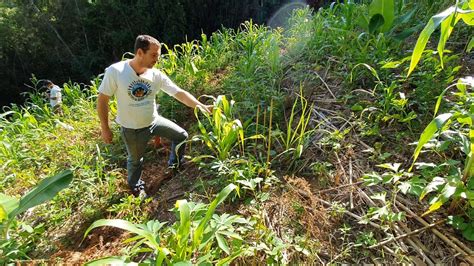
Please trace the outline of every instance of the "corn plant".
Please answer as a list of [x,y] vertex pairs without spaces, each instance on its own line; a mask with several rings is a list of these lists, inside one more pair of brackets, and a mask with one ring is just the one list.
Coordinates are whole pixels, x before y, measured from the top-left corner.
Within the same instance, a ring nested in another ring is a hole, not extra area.
[[[467,25],[474,26],[474,0],[462,0],[460,1],[456,1],[456,4],[448,8],[442,12],[432,17],[431,18],[419,36],[412,54],[410,66],[408,72],[408,76],[410,75],[420,60],[424,50],[432,33],[440,26],[441,26],[440,36],[437,48],[442,65],[443,63],[443,56],[446,43],[453,30],[454,26],[462,19]],[[467,47],[469,50],[474,44],[474,37],[471,36],[471,39]]]
[[244,132],[241,120],[233,118],[233,111],[235,102],[233,100],[228,101],[225,95],[221,95],[214,99],[214,107],[211,114],[202,111],[208,126],[211,128],[208,130],[199,115],[199,109],[195,108],[195,115],[198,120],[198,126],[201,134],[193,137],[192,141],[203,141],[213,154],[213,156],[205,156],[216,158],[219,160],[224,160],[230,157],[233,149],[234,148],[239,145],[243,154],[244,148]]
[[[442,135],[454,142],[459,143],[461,149],[466,156],[464,163],[464,169],[452,174],[445,178],[434,178],[425,188],[420,197],[420,201],[428,194],[432,192],[437,192],[436,198],[432,199],[429,209],[424,214],[428,214],[438,209],[451,198],[458,199],[462,197],[468,199],[472,207],[474,207],[474,188],[470,187],[470,180],[474,173],[474,142],[471,141],[474,136],[474,98],[468,87],[474,88],[474,80],[472,76],[464,79],[460,79],[456,85],[459,91],[454,94],[459,100],[448,112],[436,116],[424,130],[420,137],[416,148],[413,155],[413,163],[410,169],[411,171],[425,144],[427,144],[433,137]],[[434,114],[436,115],[439,109],[443,96],[448,90],[455,86],[449,86],[438,98],[435,108]]]
[[[3,250],[4,248],[8,248],[11,241],[9,233],[12,224],[18,215],[26,211],[55,197],[58,192],[68,187],[73,177],[71,170],[67,170],[55,175],[44,179],[33,189],[27,193],[20,199],[0,193],[0,231],[2,239],[0,241],[0,251],[4,254],[9,254],[8,250]],[[0,263],[7,263],[10,258],[6,257],[6,261],[2,258],[0,258]]]
[[[134,224],[127,221],[115,219],[105,219],[94,222],[85,232],[85,236],[93,229],[102,226],[112,226],[126,230],[136,235],[125,242],[136,242],[133,249],[137,252],[152,252],[155,258],[149,262],[159,266],[164,262],[168,265],[179,263],[192,263],[196,264],[209,263],[214,263],[218,265],[227,264],[242,254],[245,250],[242,244],[242,239],[232,224],[245,224],[249,221],[237,216],[231,216],[227,214],[219,215],[214,214],[216,207],[223,202],[236,187],[231,183],[222,190],[210,204],[198,204],[184,200],[177,201],[175,207],[178,220],[172,225],[166,228],[165,223],[154,220],[149,221],[145,224]],[[128,261],[129,257],[120,258],[110,257],[92,262],[90,265],[95,265],[121,260],[122,263]]]

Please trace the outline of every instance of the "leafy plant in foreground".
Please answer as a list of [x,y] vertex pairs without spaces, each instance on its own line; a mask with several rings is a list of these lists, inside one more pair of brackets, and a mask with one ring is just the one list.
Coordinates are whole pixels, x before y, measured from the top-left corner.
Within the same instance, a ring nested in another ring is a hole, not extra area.
[[[451,198],[467,198],[470,202],[472,207],[474,207],[474,186],[470,185],[471,178],[474,174],[474,140],[474,98],[471,92],[469,92],[469,87],[474,87],[474,81],[473,76],[465,79],[460,79],[457,85],[458,91],[454,95],[459,99],[448,112],[436,116],[424,130],[419,140],[413,156],[413,164],[415,163],[424,145],[430,141],[435,135],[443,135],[447,138],[460,145],[461,150],[466,156],[463,170],[459,169],[457,173],[444,178],[434,178],[419,198],[422,199],[429,193],[434,191],[438,192],[437,196],[432,200],[428,211],[423,214],[425,215],[438,209]],[[437,114],[443,96],[452,86],[450,86],[440,95],[436,104],[434,114]]]
[[[189,265],[193,264],[212,263],[219,265],[230,263],[244,252],[243,241],[233,224],[249,224],[247,220],[237,216],[225,214],[221,215],[215,215],[216,207],[223,202],[237,186],[230,184],[222,190],[210,204],[198,204],[184,200],[177,201],[175,207],[178,219],[172,226],[166,227],[164,223],[154,220],[149,221],[145,224],[133,224],[127,221],[115,219],[103,219],[95,222],[85,231],[85,237],[92,229],[103,226],[111,226],[123,229],[136,235],[125,242],[135,242],[132,253],[152,252],[154,258],[148,262],[156,265],[182,263]],[[129,261],[129,257],[110,257],[91,262],[89,265],[100,265],[111,261],[123,263]]]
[[[30,191],[20,199],[2,194],[0,192],[0,230],[2,239],[0,239],[0,250],[4,254],[9,254],[8,250],[3,250],[4,246],[8,248],[11,241],[9,234],[9,230],[17,215],[22,213],[33,207],[52,199],[58,192],[69,186],[70,182],[72,181],[73,175],[69,169],[54,176],[48,177],[41,181],[35,188]],[[0,257],[0,263],[5,263],[12,259],[7,257],[4,259]]]

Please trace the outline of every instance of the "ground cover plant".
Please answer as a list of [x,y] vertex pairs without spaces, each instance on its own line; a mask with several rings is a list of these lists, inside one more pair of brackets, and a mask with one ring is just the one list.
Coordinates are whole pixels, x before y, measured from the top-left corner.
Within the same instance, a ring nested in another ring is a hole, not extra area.
[[[0,194],[18,197],[47,177],[69,168],[74,175],[71,185],[46,203],[21,214],[9,229],[18,251],[4,261],[45,260],[50,263],[73,262],[97,265],[101,263],[194,264],[303,264],[380,263],[447,264],[472,263],[472,138],[472,18],[473,1],[374,1],[340,1],[316,10],[305,8],[294,10],[285,28],[272,29],[248,20],[238,29],[225,29],[173,47],[164,45],[162,58],[157,65],[182,87],[215,107],[211,114],[187,111],[166,95],[159,95],[160,113],[184,125],[191,134],[187,147],[188,162],[174,178],[165,182],[163,172],[169,146],[165,141],[148,147],[144,175],[151,197],[143,200],[127,194],[125,178],[125,152],[116,134],[112,145],[100,143],[95,105],[100,76],[87,85],[71,82],[64,84],[64,115],[55,114],[38,91],[28,95],[28,101],[24,106],[13,105],[0,114]],[[1,207],[0,218],[11,212],[9,207]],[[438,25],[440,38],[429,40]],[[2,245],[1,254],[7,254],[9,246]],[[31,83],[34,88],[38,81],[33,75]],[[110,109],[115,112],[115,102],[111,100]]]

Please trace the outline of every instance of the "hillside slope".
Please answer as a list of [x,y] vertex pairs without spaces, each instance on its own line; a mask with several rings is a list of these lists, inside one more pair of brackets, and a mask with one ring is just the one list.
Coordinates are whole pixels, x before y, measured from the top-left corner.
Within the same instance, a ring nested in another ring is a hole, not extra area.
[[[24,106],[13,106],[0,116],[0,192],[13,196],[22,195],[43,179],[65,169],[73,169],[74,177],[71,185],[49,202],[27,211],[12,223],[9,239],[1,239],[3,254],[8,254],[0,262],[31,259],[55,262],[82,263],[107,256],[120,256],[120,260],[152,262],[163,256],[165,262],[232,262],[237,264],[364,263],[404,262],[426,264],[471,263],[473,245],[459,225],[472,223],[466,201],[447,214],[447,208],[423,217],[430,205],[427,200],[418,201],[420,194],[433,192],[452,181],[447,178],[464,166],[462,149],[449,147],[456,141],[441,138],[430,146],[433,150],[422,153],[414,172],[409,171],[416,142],[426,125],[430,123],[438,95],[447,87],[473,72],[470,55],[464,49],[473,28],[458,27],[451,36],[453,52],[445,54],[443,69],[437,56],[430,50],[423,54],[422,62],[411,76],[406,78],[409,60],[417,34],[401,40],[397,35],[407,29],[419,30],[430,17],[447,5],[412,1],[402,7],[398,16],[417,9],[420,14],[396,25],[390,33],[368,33],[356,21],[355,17],[369,12],[366,4],[336,4],[317,12],[307,9],[296,10],[285,29],[272,29],[246,22],[236,31],[227,29],[172,48],[166,46],[162,60],[157,65],[182,87],[196,95],[213,95],[202,100],[216,105],[211,116],[185,109],[166,95],[159,95],[160,113],[186,127],[191,136],[187,149],[188,163],[170,180],[163,180],[169,146],[165,140],[157,146],[151,143],[145,159],[145,178],[150,199],[141,199],[130,196],[126,186],[125,151],[117,132],[112,145],[101,144],[95,105],[100,77],[86,85],[72,83],[64,84],[64,115],[54,114],[39,93],[31,93],[29,103]],[[95,228],[84,238],[87,228],[98,219],[122,219],[135,224],[146,224],[160,242],[121,242],[134,235],[112,227]],[[437,176],[449,181],[436,184]],[[202,222],[202,238],[197,237]],[[459,136],[467,133],[458,128]],[[450,110],[444,104],[441,111]]]

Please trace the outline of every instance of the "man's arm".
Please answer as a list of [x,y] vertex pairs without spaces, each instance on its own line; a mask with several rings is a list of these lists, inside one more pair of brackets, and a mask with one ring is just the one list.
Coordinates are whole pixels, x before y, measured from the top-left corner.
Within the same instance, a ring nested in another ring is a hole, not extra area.
[[202,108],[209,113],[211,113],[212,107],[211,105],[205,105],[198,101],[193,95],[188,92],[184,90],[179,90],[174,96],[177,100],[186,105],[189,107],[193,108],[197,107],[197,106]]
[[104,94],[100,93],[99,93],[97,101],[97,110],[100,121],[101,127],[101,136],[104,142],[107,143],[112,143],[112,136],[113,136],[110,128],[109,125],[108,117],[109,107],[108,105],[110,97]]

